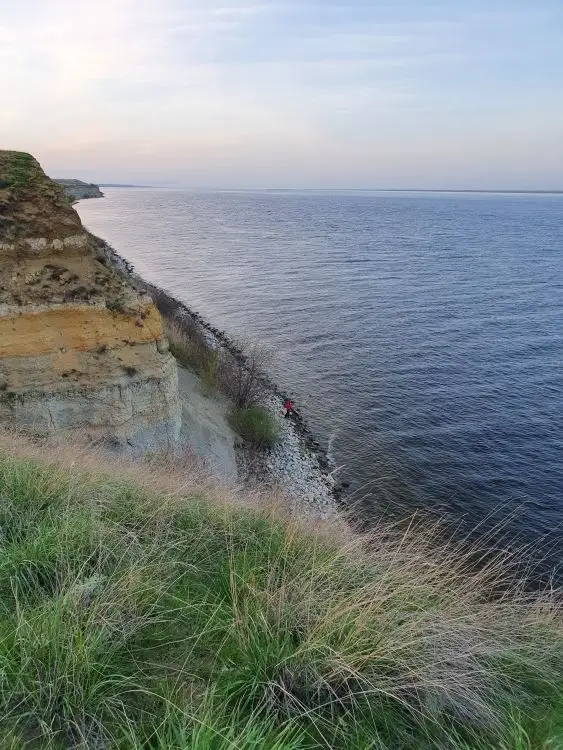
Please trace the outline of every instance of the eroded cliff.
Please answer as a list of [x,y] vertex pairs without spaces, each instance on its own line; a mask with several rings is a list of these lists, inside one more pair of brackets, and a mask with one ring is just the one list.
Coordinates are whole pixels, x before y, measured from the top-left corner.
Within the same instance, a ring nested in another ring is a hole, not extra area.
[[0,420],[26,428],[41,435],[59,431],[79,431],[87,437],[133,453],[176,446],[181,418],[175,361],[169,353],[159,314],[149,297],[138,293],[110,267],[82,226],[61,187],[46,177],[37,161],[28,154],[0,150]]

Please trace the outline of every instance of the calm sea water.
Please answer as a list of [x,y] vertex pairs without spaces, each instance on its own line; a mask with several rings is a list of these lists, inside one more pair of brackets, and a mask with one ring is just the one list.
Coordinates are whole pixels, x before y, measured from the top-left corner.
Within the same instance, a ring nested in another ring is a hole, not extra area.
[[77,208],[85,224],[130,260],[144,277],[164,287],[232,336],[250,335],[271,345],[277,354],[272,374],[288,391],[337,462],[367,514],[382,506],[427,507],[476,524],[497,510],[497,519],[516,512],[515,527],[530,538],[558,530],[563,517],[563,196],[487,194],[196,192],[143,189],[106,189],[106,199],[82,201]]

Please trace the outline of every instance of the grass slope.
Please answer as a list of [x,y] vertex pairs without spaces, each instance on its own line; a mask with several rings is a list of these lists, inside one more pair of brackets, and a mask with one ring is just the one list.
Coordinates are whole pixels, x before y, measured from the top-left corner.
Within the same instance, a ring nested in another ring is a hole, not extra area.
[[490,560],[480,573],[467,573],[466,557],[454,545],[436,547],[431,532],[401,532],[386,526],[362,541],[325,529],[313,531],[296,521],[222,501],[220,494],[187,478],[178,478],[174,491],[159,486],[155,471],[135,479],[142,469],[106,471],[78,457],[51,465],[3,441],[0,458],[0,748],[226,749],[257,750],[460,748],[562,748],[563,728],[558,722],[563,682],[562,621],[549,597],[531,597],[508,583],[502,562]]

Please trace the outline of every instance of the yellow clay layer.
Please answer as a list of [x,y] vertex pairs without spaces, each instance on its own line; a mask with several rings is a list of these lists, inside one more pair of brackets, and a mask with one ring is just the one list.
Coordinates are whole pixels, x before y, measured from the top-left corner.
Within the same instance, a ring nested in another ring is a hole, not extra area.
[[69,307],[37,313],[28,312],[17,315],[10,315],[0,318],[0,356],[33,356],[52,352],[73,350],[86,351],[104,346],[110,349],[123,346],[127,343],[142,343],[156,340],[163,334],[160,316],[154,305],[150,303],[143,311],[143,319],[128,314],[113,312],[103,308]]

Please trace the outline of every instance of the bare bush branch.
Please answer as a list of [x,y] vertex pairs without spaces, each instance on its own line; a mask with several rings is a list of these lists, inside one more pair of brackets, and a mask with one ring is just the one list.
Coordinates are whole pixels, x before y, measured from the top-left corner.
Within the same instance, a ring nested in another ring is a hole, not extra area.
[[259,402],[268,392],[268,385],[265,379],[268,367],[273,363],[273,351],[269,347],[257,342],[241,341],[237,342],[238,352],[223,350],[220,356],[218,368],[218,374],[222,388],[233,402],[237,408],[243,409]]

